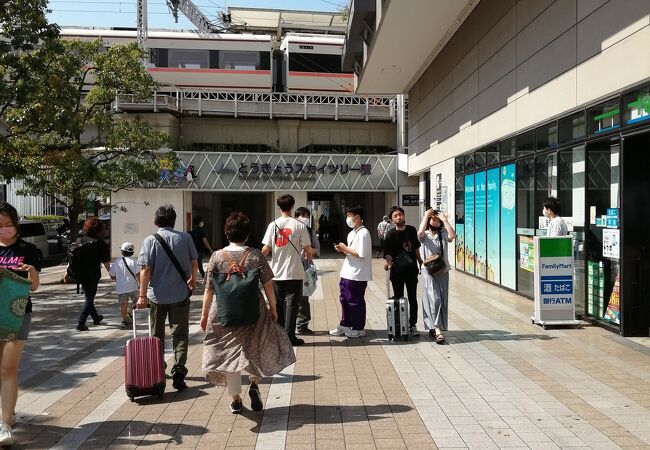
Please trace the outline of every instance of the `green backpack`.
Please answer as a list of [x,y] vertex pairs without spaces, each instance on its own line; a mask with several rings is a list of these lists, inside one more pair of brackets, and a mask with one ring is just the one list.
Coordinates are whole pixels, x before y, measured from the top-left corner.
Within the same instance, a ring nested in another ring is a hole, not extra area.
[[222,254],[229,264],[228,273],[221,273],[213,272],[212,278],[216,296],[218,321],[221,325],[225,327],[254,325],[259,319],[260,300],[259,299],[260,267],[244,272],[242,268],[251,250],[247,249],[240,261],[236,262],[231,259],[227,251],[222,250]]
[[15,339],[22,326],[22,323],[24,318],[26,305],[28,301],[31,285],[31,281],[21,277],[7,269],[0,267],[0,292],[3,292],[0,303],[0,341]]

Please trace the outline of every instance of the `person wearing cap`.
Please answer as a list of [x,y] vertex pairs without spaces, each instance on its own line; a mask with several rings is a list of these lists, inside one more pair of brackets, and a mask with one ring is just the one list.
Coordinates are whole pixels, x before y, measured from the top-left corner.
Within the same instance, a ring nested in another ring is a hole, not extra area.
[[136,262],[132,257],[134,253],[134,244],[125,241],[121,246],[122,257],[115,260],[111,266],[109,272],[110,276],[116,283],[116,289],[117,295],[121,308],[122,328],[129,328],[132,324],[132,309],[138,299],[139,280],[138,276],[139,272],[139,267]]

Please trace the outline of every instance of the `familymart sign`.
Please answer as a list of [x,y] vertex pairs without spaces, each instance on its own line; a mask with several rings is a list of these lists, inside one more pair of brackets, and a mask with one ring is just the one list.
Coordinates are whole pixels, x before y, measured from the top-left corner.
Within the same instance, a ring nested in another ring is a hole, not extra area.
[[535,298],[535,310],[534,315],[531,319],[533,323],[537,323],[545,327],[549,325],[579,325],[579,321],[575,320],[574,271],[573,248],[573,240],[571,236],[564,237],[534,237],[534,249],[536,257],[534,266],[535,282],[534,290]]

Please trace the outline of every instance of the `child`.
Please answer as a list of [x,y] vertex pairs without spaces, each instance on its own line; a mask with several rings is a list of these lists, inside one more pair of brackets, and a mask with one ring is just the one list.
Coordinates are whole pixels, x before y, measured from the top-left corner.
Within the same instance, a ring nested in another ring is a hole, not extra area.
[[111,277],[116,283],[116,291],[121,308],[122,328],[129,328],[132,324],[132,318],[131,314],[133,306],[137,301],[138,297],[139,281],[138,275],[139,271],[139,267],[136,262],[131,257],[134,252],[134,245],[129,242],[124,242],[121,246],[122,257],[115,260],[110,269],[109,273]]

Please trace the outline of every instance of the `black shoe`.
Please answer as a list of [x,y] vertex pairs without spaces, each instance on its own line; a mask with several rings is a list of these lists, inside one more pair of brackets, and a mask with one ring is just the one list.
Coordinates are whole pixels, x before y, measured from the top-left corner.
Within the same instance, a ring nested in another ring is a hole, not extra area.
[[104,317],[103,315],[98,315],[96,319],[93,319],[93,321],[94,325],[98,325],[103,321]]
[[297,330],[298,334],[307,335],[312,335],[313,333],[313,331],[306,326],[305,326],[297,328]]
[[240,414],[242,410],[242,402],[241,400],[239,401],[234,401],[230,403],[230,410],[232,414]]
[[76,329],[78,330],[76,331],[89,331],[89,327],[84,324],[85,325],[77,325]]
[[173,382],[173,388],[180,391],[181,390],[183,390],[187,388],[187,385],[183,379],[175,379]]
[[292,346],[300,346],[304,344],[304,340],[299,338],[294,337],[289,339]]
[[249,389],[249,394],[251,401],[251,409],[254,411],[260,411],[263,409],[263,405],[260,394],[258,384],[252,383]]

